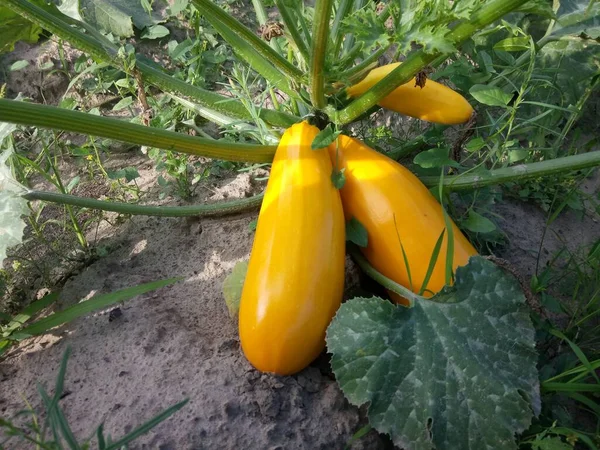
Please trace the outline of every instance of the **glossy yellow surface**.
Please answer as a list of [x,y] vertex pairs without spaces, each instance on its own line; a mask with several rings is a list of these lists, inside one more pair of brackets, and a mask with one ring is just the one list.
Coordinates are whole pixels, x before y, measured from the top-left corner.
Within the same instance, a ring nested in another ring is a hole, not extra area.
[[[444,85],[428,79],[424,87],[415,86],[415,78],[409,82],[400,86],[379,103],[381,107],[423,120],[436,123],[452,125],[467,122],[473,113],[473,108],[463,96]],[[395,63],[376,68],[370,72],[365,79],[347,89],[349,97],[358,97],[386,76],[401,63]]]
[[[342,135],[338,140],[338,168],[345,168],[346,183],[341,190],[342,201],[347,221],[354,217],[363,224],[368,233],[368,247],[361,249],[371,265],[387,277],[419,294],[435,245],[445,226],[441,205],[415,175],[398,163],[372,149],[358,140]],[[476,251],[459,229],[453,223],[454,241],[453,268],[467,264],[470,255],[477,255]],[[436,293],[445,285],[445,263],[447,251],[447,232],[434,269],[427,287],[426,297]],[[407,257],[412,283],[412,287],[403,257],[401,242]],[[333,147],[330,151],[333,162],[336,157],[336,151]],[[401,298],[394,294],[393,298],[398,302],[402,302]]]
[[250,363],[260,371],[288,375],[300,371],[313,361],[324,349],[326,329],[341,302],[343,292],[345,253],[345,223],[339,191],[331,183],[332,166],[327,149],[311,151],[311,144],[319,130],[305,122],[291,126],[284,134],[277,149],[260,214],[240,304],[239,331],[243,351]]

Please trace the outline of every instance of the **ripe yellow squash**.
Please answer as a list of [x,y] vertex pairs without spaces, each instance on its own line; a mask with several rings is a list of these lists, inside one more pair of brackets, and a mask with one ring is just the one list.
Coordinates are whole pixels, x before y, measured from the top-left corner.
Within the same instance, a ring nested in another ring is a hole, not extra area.
[[239,317],[239,333],[243,352],[251,364],[260,371],[288,375],[300,371],[313,361],[324,349],[326,329],[339,306],[343,296],[345,251],[345,229],[344,216],[339,192],[331,182],[332,166],[327,149],[311,150],[311,143],[320,130],[303,121],[287,129],[278,146],[259,216],[256,232],[241,299]]
[[[379,106],[406,115],[430,122],[452,125],[467,122],[473,113],[473,108],[463,96],[444,85],[431,80],[427,80],[424,87],[415,86],[415,78],[407,83],[400,86],[379,102]],[[347,94],[351,97],[358,97],[384,78],[401,63],[394,63],[373,69],[363,80],[347,89]]]
[[[370,264],[385,276],[417,293],[421,291],[435,245],[446,226],[441,205],[415,175],[397,162],[378,152],[356,139],[341,135],[338,139],[338,148],[330,147],[330,156],[339,169],[345,169],[345,184],[340,191],[346,219],[356,218],[367,229],[369,245],[361,250]],[[446,231],[434,270],[426,286],[425,296],[430,296],[442,289],[445,284],[445,267],[448,234]],[[474,248],[453,222],[454,240],[453,269],[466,264],[470,256],[478,254]],[[390,292],[396,302],[404,304],[404,299]],[[410,277],[404,260],[402,246],[406,255],[410,272]]]

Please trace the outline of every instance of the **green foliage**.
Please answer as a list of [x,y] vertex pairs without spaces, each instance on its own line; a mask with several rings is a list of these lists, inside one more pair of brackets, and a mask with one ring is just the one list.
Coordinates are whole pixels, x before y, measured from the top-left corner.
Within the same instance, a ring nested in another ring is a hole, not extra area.
[[342,305],[327,332],[327,348],[333,355],[331,365],[340,386],[350,401],[358,406],[369,402],[368,414],[371,425],[381,432],[390,433],[396,445],[406,449],[478,449],[488,447],[499,449],[515,449],[514,433],[523,431],[528,427],[533,416],[540,413],[540,400],[533,329],[519,284],[494,264],[474,256],[466,267],[457,269],[455,286],[444,290],[432,299],[420,299],[412,308],[407,309],[377,298],[356,298]]
[[222,285],[223,294],[228,311],[231,318],[237,317],[242,293],[243,286],[248,267],[248,261],[240,261],[235,265],[230,273],[226,277]]
[[60,405],[60,400],[63,396],[67,365],[71,348],[67,348],[62,359],[54,389],[54,395],[50,396],[44,387],[38,384],[38,391],[42,399],[44,420],[43,425],[39,418],[42,414],[28,406],[27,410],[22,411],[17,415],[31,417],[31,421],[22,427],[16,426],[8,419],[0,418],[0,428],[6,438],[0,444],[0,448],[5,448],[3,443],[17,438],[23,443],[34,445],[38,448],[47,449],[67,448],[74,450],[90,448],[92,439],[96,439],[99,450],[121,450],[134,441],[168,418],[187,404],[188,398],[170,407],[136,428],[118,440],[113,441],[110,435],[106,436],[103,423],[97,427],[93,437],[79,443],[72,430]]
[[[6,7],[0,5],[0,54],[12,51],[16,42],[23,41],[31,43],[36,43],[43,30],[38,25],[34,24]],[[38,0],[36,3],[41,5],[44,3]]]
[[178,279],[167,279],[158,281],[147,283],[113,292],[108,294],[94,296],[88,300],[76,304],[63,310],[31,322],[36,315],[52,303],[58,300],[58,294],[50,294],[29,306],[21,313],[15,317],[6,325],[0,326],[0,356],[7,351],[12,344],[32,336],[43,334],[53,328],[95,311],[117,303],[125,301],[153,290],[173,284]]
[[346,240],[355,244],[361,247],[367,247],[368,243],[368,233],[365,227],[353,216],[346,224]]

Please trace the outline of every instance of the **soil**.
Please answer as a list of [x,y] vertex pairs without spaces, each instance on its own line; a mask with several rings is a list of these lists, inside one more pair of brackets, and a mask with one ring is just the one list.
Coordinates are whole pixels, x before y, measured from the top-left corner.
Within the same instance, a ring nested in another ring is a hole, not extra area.
[[[341,449],[365,423],[364,411],[348,404],[331,374],[326,353],[296,376],[280,377],[260,373],[251,367],[240,350],[236,321],[230,318],[221,292],[223,280],[237,262],[248,258],[253,236],[250,225],[257,212],[215,219],[133,218],[114,226],[105,221],[87,233],[90,239],[109,253],[102,257],[59,270],[66,278],[58,307],[63,308],[102,293],[170,277],[182,277],[176,284],[132,299],[119,307],[123,315],[112,320],[109,311],[99,312],[57,328],[50,334],[26,341],[0,364],[0,411],[3,418],[11,418],[29,402],[36,409],[42,405],[35,386],[38,381],[52,392],[61,358],[67,346],[71,348],[62,405],[77,438],[89,437],[101,422],[111,436],[120,437],[159,412],[185,398],[190,400],[184,408],[133,443],[131,449]],[[541,266],[565,244],[574,251],[588,246],[600,238],[598,216],[565,212],[550,227],[540,248],[547,215],[534,205],[507,200],[494,209],[508,242],[498,253],[526,277],[534,273],[539,255]],[[41,77],[32,69],[9,76],[9,97],[20,91],[40,102],[56,104],[67,86],[58,74],[55,82]],[[220,180],[199,199],[240,198],[257,191],[250,173]],[[157,175],[138,152],[134,158],[124,157],[128,164],[139,166],[142,186],[151,186]],[[391,447],[388,440],[372,431],[351,448],[378,449]],[[39,60],[39,46],[20,46],[10,58]],[[361,278],[351,261],[347,259],[347,295],[357,288]],[[586,181],[589,192],[598,193],[600,184],[598,177]],[[11,440],[7,449],[30,448]],[[100,188],[84,194],[96,197],[106,193]],[[32,294],[39,296],[44,292],[39,285]]]

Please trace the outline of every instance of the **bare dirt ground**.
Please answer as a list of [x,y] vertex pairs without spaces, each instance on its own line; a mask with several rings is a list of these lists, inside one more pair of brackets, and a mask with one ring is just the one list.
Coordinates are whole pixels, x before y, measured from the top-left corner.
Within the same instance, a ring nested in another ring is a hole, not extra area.
[[[182,277],[177,284],[133,299],[121,307],[122,316],[110,322],[107,312],[91,315],[56,329],[53,333],[27,342],[0,365],[0,412],[5,419],[25,408],[25,398],[35,407],[42,405],[36,390],[36,381],[52,389],[63,352],[69,345],[72,349],[62,405],[77,437],[87,437],[101,422],[112,436],[119,437],[164,409],[185,398],[191,400],[182,410],[134,443],[133,449],[342,449],[351,437],[365,422],[363,412],[347,403],[330,373],[326,354],[296,376],[280,377],[262,374],[252,368],[241,353],[235,321],[229,317],[221,291],[223,279],[238,261],[248,258],[253,238],[249,225],[256,217],[256,212],[224,218],[201,220],[135,217],[115,227],[104,224],[98,231],[98,244],[109,250],[108,254],[72,274],[62,289],[60,307],[66,307],[97,294],[168,277]],[[533,205],[506,201],[493,211],[501,216],[500,225],[508,238],[508,245],[499,253],[525,275],[533,274],[547,215]],[[560,216],[547,233],[541,251],[542,264],[558,249],[565,245],[574,250],[587,246],[600,238],[600,228],[596,217],[568,212]],[[220,181],[215,193],[204,196],[243,198],[257,188],[245,174]],[[369,449],[390,448],[389,442],[373,432],[352,447]],[[358,274],[348,260],[348,291],[357,287]],[[30,85],[20,73],[18,82],[11,78],[9,82],[13,93]],[[598,177],[587,181],[589,192],[599,192]],[[156,174],[141,171],[143,182]],[[142,159],[137,162],[141,170],[147,162]]]

